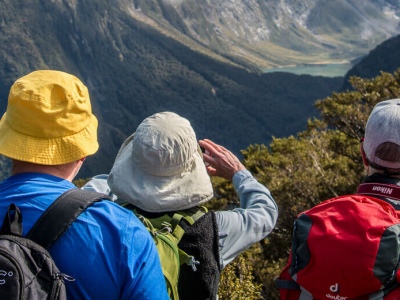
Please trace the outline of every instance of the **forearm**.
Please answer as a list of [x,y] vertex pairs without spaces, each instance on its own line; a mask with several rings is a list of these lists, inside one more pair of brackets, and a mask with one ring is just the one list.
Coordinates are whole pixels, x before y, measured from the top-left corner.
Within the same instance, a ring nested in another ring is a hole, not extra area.
[[240,199],[241,207],[230,211],[226,211],[216,212],[217,220],[219,228],[220,252],[220,259],[221,267],[223,268],[238,255],[250,246],[266,237],[272,230],[276,223],[278,215],[278,208],[268,189],[257,181],[248,171],[240,171],[234,175],[233,180],[234,187]]

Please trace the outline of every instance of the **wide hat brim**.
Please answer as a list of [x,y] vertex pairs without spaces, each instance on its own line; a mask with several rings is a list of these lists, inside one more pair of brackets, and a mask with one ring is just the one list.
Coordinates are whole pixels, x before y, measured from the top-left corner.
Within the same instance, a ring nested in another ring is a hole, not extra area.
[[40,138],[19,133],[11,127],[7,121],[7,114],[4,114],[0,122],[0,154],[13,159],[33,163],[47,165],[55,165],[64,164],[78,160],[92,154],[96,153],[99,147],[97,140],[97,131],[98,121],[94,115],[90,115],[90,121],[84,129],[77,133],[62,137],[44,138]]
[[125,141],[120,150],[108,178],[108,183],[112,191],[120,199],[134,205],[147,212],[163,212],[183,210],[199,205],[208,201],[213,197],[213,190],[210,178],[206,169],[200,152],[193,153],[193,160],[190,169],[175,176],[156,176],[148,173],[142,170],[138,166],[133,158],[132,140],[134,139],[134,134]]

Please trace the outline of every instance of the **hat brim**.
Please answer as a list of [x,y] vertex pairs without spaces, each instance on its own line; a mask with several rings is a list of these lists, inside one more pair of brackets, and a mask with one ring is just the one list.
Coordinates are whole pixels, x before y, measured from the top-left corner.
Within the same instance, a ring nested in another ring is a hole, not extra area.
[[7,116],[5,113],[0,122],[0,154],[12,159],[39,164],[48,165],[57,165],[69,163],[95,153],[99,147],[97,139],[97,132],[98,122],[95,116],[91,114],[91,119],[87,127],[77,133],[65,137],[47,138],[39,138],[22,134],[14,130],[7,122]]
[[122,200],[131,203],[143,210],[149,212],[163,212],[183,210],[199,205],[208,201],[213,197],[213,190],[210,178],[207,172],[202,158],[199,152],[194,153],[194,159],[190,170],[175,176],[157,176],[149,174],[141,170],[136,164],[132,156],[132,140],[134,136],[127,138],[128,143],[124,143],[119,152],[108,178],[108,184],[115,195]]

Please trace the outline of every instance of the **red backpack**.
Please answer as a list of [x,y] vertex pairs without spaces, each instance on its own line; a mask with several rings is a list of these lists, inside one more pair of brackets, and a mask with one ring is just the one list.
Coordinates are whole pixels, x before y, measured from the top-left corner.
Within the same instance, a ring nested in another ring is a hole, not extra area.
[[335,300],[366,299],[382,299],[389,300],[400,299],[400,222],[396,210],[389,203],[371,196],[377,195],[400,200],[400,187],[392,185],[374,184],[361,184],[357,195],[350,195],[338,197],[325,201],[300,214],[294,224],[292,239],[292,246],[287,264],[276,281],[280,294],[280,300],[303,299],[331,299]]

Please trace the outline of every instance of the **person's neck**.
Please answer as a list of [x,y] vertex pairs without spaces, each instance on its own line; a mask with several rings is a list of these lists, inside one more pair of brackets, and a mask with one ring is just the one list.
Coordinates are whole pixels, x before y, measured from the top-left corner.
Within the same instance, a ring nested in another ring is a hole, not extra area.
[[66,164],[58,165],[43,165],[13,160],[12,163],[12,175],[35,172],[36,173],[42,173],[52,175],[72,182],[72,181],[80,169],[81,163],[78,161]]

